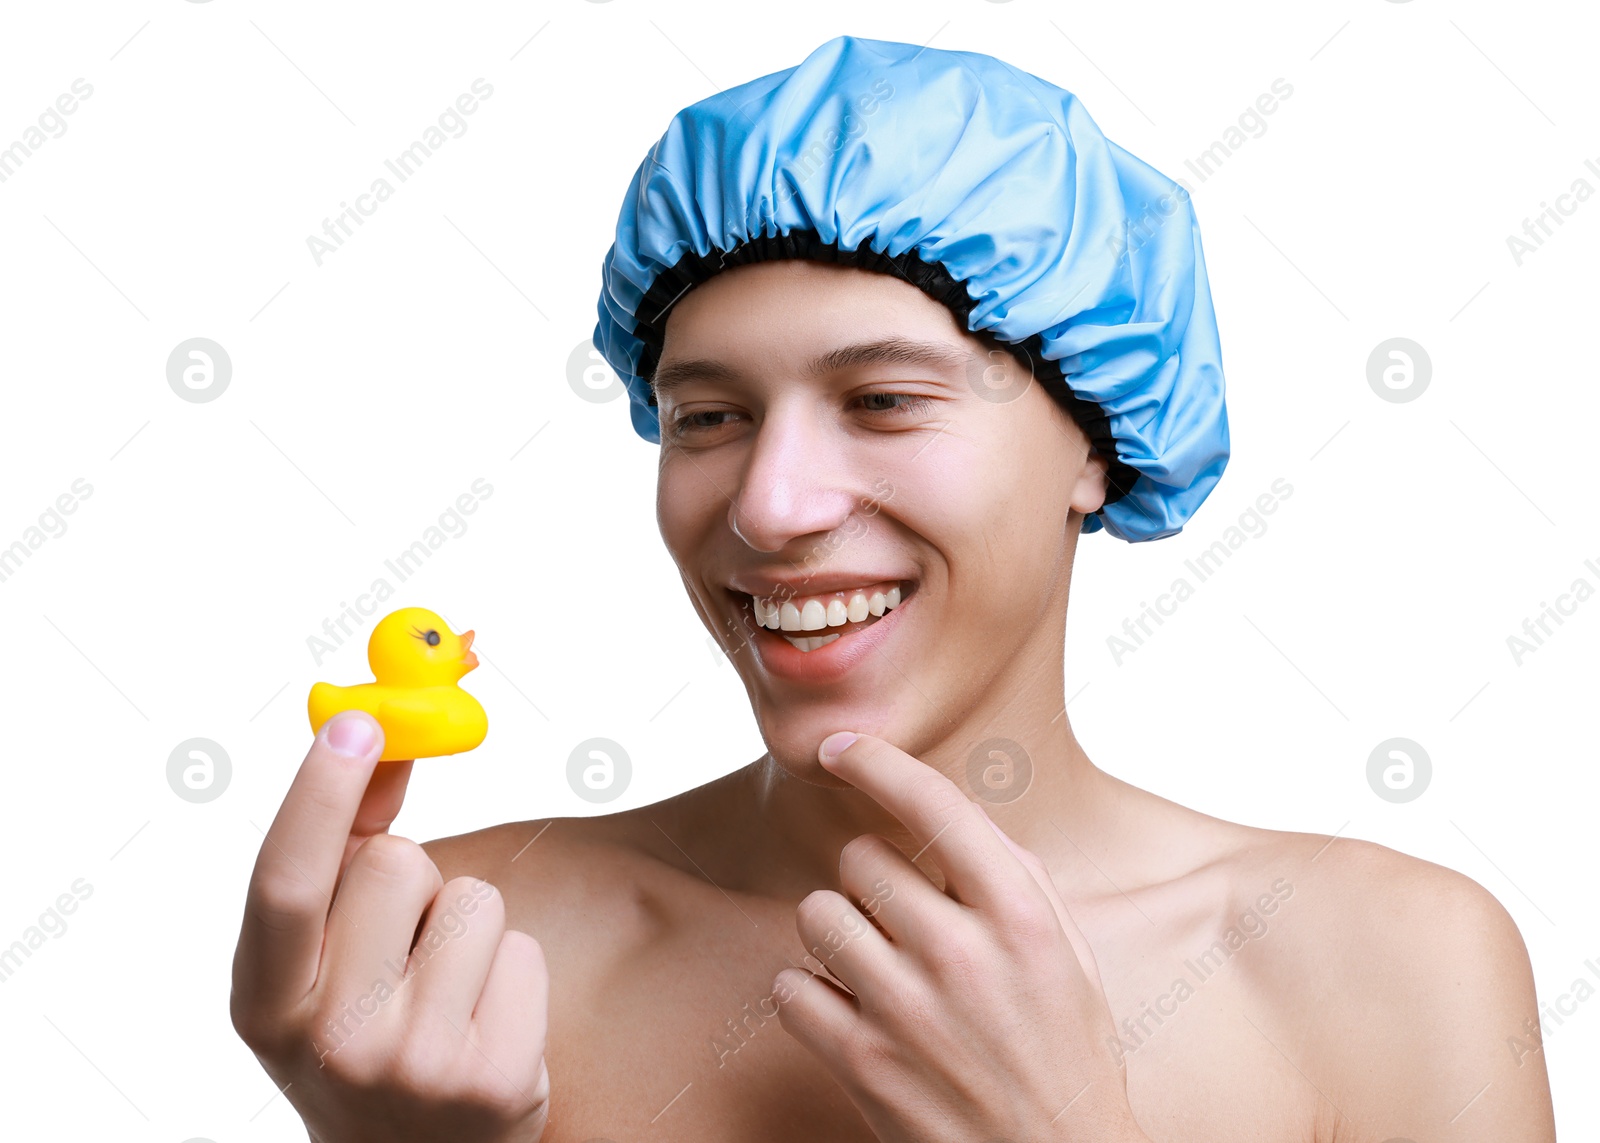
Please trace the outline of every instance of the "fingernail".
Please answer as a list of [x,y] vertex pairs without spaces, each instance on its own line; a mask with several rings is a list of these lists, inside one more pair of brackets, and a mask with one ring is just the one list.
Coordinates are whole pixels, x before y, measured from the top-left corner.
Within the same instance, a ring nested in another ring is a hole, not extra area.
[[825,762],[833,759],[841,753],[860,736],[854,732],[835,732],[824,739],[821,744],[821,760]]
[[369,751],[375,739],[374,730],[371,720],[352,713],[336,715],[327,726],[326,742],[334,752],[347,757],[361,757]]

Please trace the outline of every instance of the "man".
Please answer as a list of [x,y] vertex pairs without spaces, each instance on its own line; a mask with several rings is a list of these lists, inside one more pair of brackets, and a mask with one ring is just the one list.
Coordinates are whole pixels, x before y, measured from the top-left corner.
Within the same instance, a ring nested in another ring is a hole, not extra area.
[[1175,533],[1219,478],[1228,453],[1219,352],[1193,215],[1169,182],[1104,139],[1070,95],[986,57],[841,36],[800,64],[685,109],[641,167],[618,223],[595,342],[630,387],[634,428],[661,446],[657,520],[693,605],[740,672],[769,751],[726,777],[651,806],[599,817],[515,822],[419,846],[390,834],[411,763],[380,764],[377,725],[359,711],[338,715],[319,734],[261,850],[235,964],[234,1023],[318,1139],[506,1140],[1191,1141],[1215,1139],[1545,1141],[1555,1138],[1542,1056],[1514,1057],[1504,1043],[1537,1014],[1526,950],[1507,912],[1470,878],[1365,842],[1239,826],[1189,810],[1113,778],[1088,759],[1065,712],[1062,658],[1071,569],[1082,531],[1146,541]]

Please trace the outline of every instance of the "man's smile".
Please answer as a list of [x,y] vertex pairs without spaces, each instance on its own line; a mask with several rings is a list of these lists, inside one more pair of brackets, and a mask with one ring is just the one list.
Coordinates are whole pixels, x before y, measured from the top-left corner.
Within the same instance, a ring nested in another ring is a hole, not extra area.
[[[851,634],[857,626],[867,624],[900,605],[903,591],[898,581],[883,581],[850,589],[791,597],[775,594],[767,597],[755,596],[752,600],[754,617],[758,625],[783,632],[791,643],[803,651],[810,651],[845,634]],[[827,632],[813,636],[801,635],[801,632]]]
[[[916,580],[846,574],[829,576],[825,585],[820,577],[798,583],[739,579],[734,581],[751,589],[732,591],[758,662],[770,673],[793,681],[824,682],[839,678],[900,626],[893,621],[916,591]],[[830,589],[816,591],[818,584]]]

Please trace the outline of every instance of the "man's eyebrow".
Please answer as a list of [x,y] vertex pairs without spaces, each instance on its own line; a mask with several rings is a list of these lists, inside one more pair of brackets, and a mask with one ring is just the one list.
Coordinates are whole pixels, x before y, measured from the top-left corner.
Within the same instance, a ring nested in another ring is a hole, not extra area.
[[[804,375],[812,377],[849,368],[875,364],[900,364],[950,368],[964,367],[971,357],[965,349],[948,343],[918,341],[899,337],[866,341],[836,348],[813,359],[804,369]],[[668,362],[659,366],[651,380],[651,386],[658,399],[673,388],[694,380],[716,381],[736,385],[744,379],[738,370],[719,360],[708,358],[695,358]]]

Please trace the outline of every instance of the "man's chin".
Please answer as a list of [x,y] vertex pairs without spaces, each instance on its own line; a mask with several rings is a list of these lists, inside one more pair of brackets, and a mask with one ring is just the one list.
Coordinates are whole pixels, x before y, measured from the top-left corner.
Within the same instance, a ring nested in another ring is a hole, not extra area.
[[826,774],[817,758],[822,739],[837,731],[848,730],[896,741],[896,732],[881,710],[869,710],[841,704],[828,711],[816,710],[789,717],[767,717],[761,721],[761,732],[769,754],[776,763],[793,775],[812,781],[823,778],[818,784],[837,785],[842,783]]
[[850,784],[835,775],[829,773],[813,758],[786,758],[773,755],[778,765],[793,782],[803,783],[808,786],[832,790],[850,789]]

